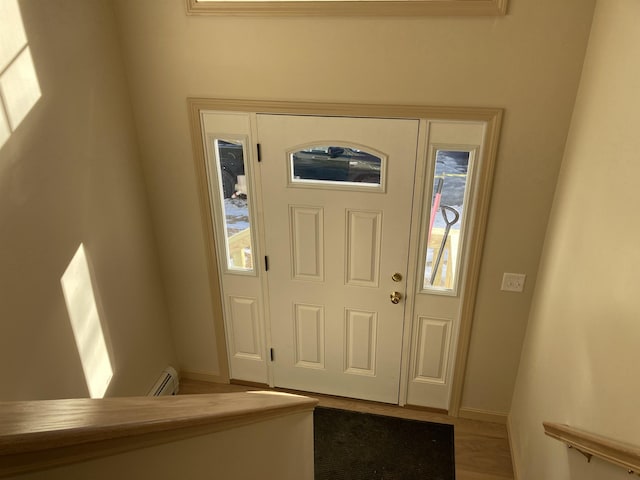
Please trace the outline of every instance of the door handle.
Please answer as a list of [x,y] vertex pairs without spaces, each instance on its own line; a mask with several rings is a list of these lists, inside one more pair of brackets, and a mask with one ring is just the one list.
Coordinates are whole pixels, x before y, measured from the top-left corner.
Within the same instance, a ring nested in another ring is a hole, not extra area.
[[396,304],[398,304],[402,298],[402,296],[400,292],[394,291],[390,294],[391,303]]

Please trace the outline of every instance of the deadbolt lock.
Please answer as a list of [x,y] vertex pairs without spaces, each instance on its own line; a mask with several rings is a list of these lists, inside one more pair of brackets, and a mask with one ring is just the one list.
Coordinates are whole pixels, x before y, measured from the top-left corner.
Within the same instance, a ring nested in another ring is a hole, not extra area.
[[394,304],[398,304],[402,298],[401,292],[393,291],[390,295],[391,302]]
[[398,282],[402,281],[402,275],[399,273],[394,273],[391,278],[394,282]]

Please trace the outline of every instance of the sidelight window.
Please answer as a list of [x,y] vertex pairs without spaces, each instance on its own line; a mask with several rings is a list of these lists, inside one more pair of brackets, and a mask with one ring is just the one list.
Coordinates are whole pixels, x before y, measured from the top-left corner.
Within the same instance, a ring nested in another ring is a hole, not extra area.
[[245,169],[245,141],[225,138],[225,139],[213,139],[217,171],[218,189],[222,213],[221,217],[224,233],[227,267],[228,271],[243,272],[254,272],[253,245],[251,230],[249,197],[250,193],[247,184],[247,173]]
[[465,221],[465,211],[469,194],[470,178],[472,163],[472,152],[455,150],[436,149],[434,174],[431,180],[431,187],[432,195],[427,235],[427,244],[424,268],[423,289],[432,291],[437,290],[444,292],[455,292],[459,270],[462,240],[464,236]]

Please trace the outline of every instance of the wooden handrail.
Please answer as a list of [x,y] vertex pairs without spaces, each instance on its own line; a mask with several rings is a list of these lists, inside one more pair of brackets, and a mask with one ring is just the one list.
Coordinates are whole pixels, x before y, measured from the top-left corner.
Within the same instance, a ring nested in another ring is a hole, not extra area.
[[592,457],[596,457],[618,466],[625,468],[630,473],[634,473],[640,475],[640,448],[636,446],[624,443],[568,426],[569,425],[547,422],[543,422],[545,434],[551,437],[559,440],[583,454],[589,462]]
[[33,471],[100,457],[229,429],[306,411],[313,411],[318,400],[296,395],[257,391],[249,392],[152,397],[134,397],[5,402],[0,402],[0,478],[29,471]]

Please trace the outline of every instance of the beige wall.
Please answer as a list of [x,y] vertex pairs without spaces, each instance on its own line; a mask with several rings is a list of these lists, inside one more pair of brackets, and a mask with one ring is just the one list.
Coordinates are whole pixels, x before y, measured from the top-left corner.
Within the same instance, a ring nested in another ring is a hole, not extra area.
[[0,149],[0,400],[84,397],[88,394],[61,287],[61,278],[80,244],[84,245],[93,278],[95,292],[110,347],[115,374],[108,395],[145,394],[174,356],[157,264],[157,250],[153,239],[130,105],[111,3],[103,0],[21,0],[22,18],[43,96]]
[[[186,96],[214,96],[264,99],[505,107],[505,116],[477,308],[462,406],[503,413],[508,412],[542,243],[581,68],[592,15],[593,0],[512,0],[509,16],[497,18],[276,18],[186,17],[182,0],[115,0],[142,153],[179,358],[182,369],[214,375],[219,373],[197,192],[186,110]],[[504,271],[529,274],[524,294],[499,292],[501,277]]]
[[640,109],[640,60],[638,56],[640,5],[636,0],[599,0],[597,6],[584,69],[547,236],[514,396],[510,422],[520,480],[613,479],[629,477],[624,469],[606,466],[596,459],[588,465],[582,456],[565,448],[562,444],[543,435],[541,421],[565,423],[595,433],[640,445],[640,433],[638,365],[640,361],[638,342],[640,337],[638,279],[640,268],[640,218],[636,212],[640,201],[640,136],[638,132],[638,113]]

